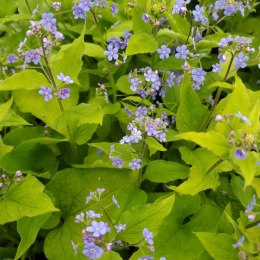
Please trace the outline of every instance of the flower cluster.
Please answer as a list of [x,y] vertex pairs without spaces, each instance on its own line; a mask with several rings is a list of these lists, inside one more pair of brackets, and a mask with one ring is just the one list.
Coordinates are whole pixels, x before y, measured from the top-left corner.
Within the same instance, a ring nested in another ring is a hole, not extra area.
[[[230,34],[229,36],[221,39],[218,44],[220,53],[218,56],[220,63],[224,63],[227,59],[226,52],[230,53],[234,59],[234,68],[237,69],[241,68],[245,68],[249,59],[249,56],[244,54],[253,54],[255,51],[255,49],[250,47],[250,45],[252,42],[252,40],[245,37],[243,37],[237,36],[233,38]],[[215,72],[219,72],[220,69],[219,64],[215,64],[213,70],[214,68]]]
[[120,51],[118,50],[124,50],[127,46],[128,41],[130,38],[132,34],[127,31],[129,30],[126,30],[120,38],[116,37],[109,38],[107,41],[107,50],[103,52],[107,57],[109,61],[116,60],[118,60],[119,56],[118,52]]
[[240,131],[236,133],[234,129],[232,128],[232,124],[231,119],[239,118],[237,119],[239,119],[241,123],[245,123],[249,125],[250,126],[252,125],[251,121],[239,111],[237,113],[233,114],[228,114],[224,115],[224,119],[221,115],[217,115],[215,118],[215,122],[221,122],[225,119],[231,129],[232,129],[229,134],[227,138],[227,140],[230,145],[234,145],[236,148],[234,152],[234,157],[239,160],[243,160],[247,157],[246,152],[251,151],[258,151],[257,141],[257,137],[253,134],[246,132],[242,132],[242,135]]
[[[105,252],[113,250],[114,248],[127,247],[131,246],[126,242],[121,240],[117,240],[117,234],[123,232],[127,228],[126,224],[113,224],[111,219],[106,211],[106,208],[111,205],[105,206],[107,207],[101,206],[101,209],[105,212],[104,216],[108,217],[109,223],[105,222],[99,219],[103,218],[103,214],[94,212],[93,210],[89,210],[85,212],[81,212],[75,216],[75,222],[84,224],[84,228],[82,230],[82,242],[76,246],[72,240],[72,246],[76,254],[79,247],[82,247],[82,253],[87,257],[91,259],[95,259],[100,258],[103,254]],[[139,246],[146,244],[151,252],[154,252],[153,241],[153,234],[147,228],[143,228],[143,237],[135,246]],[[92,200],[98,202],[99,206],[102,204],[101,199],[102,194],[105,192],[105,188],[98,188],[96,191],[90,192],[86,199],[86,203],[88,203]],[[112,197],[112,203],[119,207],[118,203],[114,195]]]
[[[41,86],[39,92],[40,95],[44,96],[44,101],[46,101],[46,102],[52,99],[53,97],[53,93],[52,95],[53,89],[49,87]],[[54,96],[62,100],[70,97],[70,88],[66,87],[67,88],[63,88],[58,91],[59,90],[55,90]],[[69,77],[71,76],[66,76],[62,73],[59,73],[61,74],[57,75],[58,80],[59,80],[67,84],[71,84],[75,82]]]
[[20,183],[22,181],[23,175],[21,171],[19,170],[18,169],[12,177],[11,175],[6,173],[1,169],[0,170],[0,174],[1,172],[0,179],[0,196],[5,194],[9,188],[11,184],[15,182],[16,183]]

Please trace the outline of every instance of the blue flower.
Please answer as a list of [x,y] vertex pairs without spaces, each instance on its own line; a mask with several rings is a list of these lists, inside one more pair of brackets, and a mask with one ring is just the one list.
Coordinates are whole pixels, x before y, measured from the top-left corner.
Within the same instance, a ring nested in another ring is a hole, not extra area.
[[245,213],[250,213],[253,209],[256,202],[256,197],[257,196],[253,195],[252,199],[246,208]]
[[170,50],[166,45],[162,45],[157,51],[160,56],[160,59],[163,59],[168,58],[171,51]]
[[144,228],[143,231],[143,236],[145,240],[146,240],[148,244],[153,245],[154,241],[153,243],[153,236],[152,232],[151,232],[146,228]]
[[222,48],[226,47],[227,46],[234,41],[233,40],[233,39],[231,35],[227,36],[229,37],[223,38],[222,38],[218,44],[219,47]]
[[96,213],[92,210],[90,210],[86,212],[86,214],[89,218],[93,219],[96,218],[100,218],[101,216],[101,214],[97,213]]
[[118,59],[118,48],[115,47],[115,49],[112,44],[109,44],[106,51],[104,51],[104,54],[107,56],[109,61],[112,61],[113,59],[116,60]]
[[35,66],[36,65],[40,62],[40,60],[41,56],[39,54],[37,50],[29,50],[31,51],[26,51],[25,54],[25,62],[28,63],[33,62]]
[[41,22],[45,29],[51,31],[56,31],[56,18],[54,18],[54,14],[52,13],[43,13],[42,16]]
[[140,260],[154,260],[154,257],[150,256],[144,256],[140,258],[137,259]]
[[118,158],[112,158],[112,165],[114,166],[118,166],[118,168],[122,168],[122,167],[124,163],[124,161],[122,159]]
[[245,239],[245,236],[243,236],[238,240],[239,241],[231,246],[234,248],[240,247]]
[[212,70],[213,72],[218,73],[220,74],[221,70],[221,68],[220,64],[216,63],[217,64],[212,65]]
[[113,194],[112,199],[113,204],[114,204],[118,207],[116,208],[120,208],[120,206],[114,195]]
[[147,82],[153,82],[158,81],[158,71],[152,71],[152,69],[149,69],[144,73],[145,79]]
[[221,63],[224,63],[225,62],[227,57],[226,56],[225,54],[220,54],[219,53],[218,58]]
[[208,19],[204,17],[204,8],[199,6],[200,5],[196,5],[195,8],[196,9],[192,11],[194,17],[194,21],[197,22],[199,22],[200,21],[202,25],[204,25],[205,26],[208,20]]
[[99,257],[101,257],[103,253],[103,249],[100,247],[94,244],[85,244],[83,252],[83,254],[91,259],[101,258]]
[[59,95],[60,99],[65,99],[70,97],[70,88],[62,88],[64,89],[60,89]]
[[73,7],[73,11],[74,19],[81,19],[85,20],[86,12],[84,9],[77,4],[76,3]]
[[244,122],[251,126],[252,124],[249,119],[245,116],[242,115],[240,111],[239,111],[234,115],[237,117],[243,122]]
[[71,76],[66,76],[62,73],[58,74],[60,75],[57,75],[58,80],[62,81],[68,84],[72,84],[74,81],[69,77]]
[[52,97],[52,89],[50,88],[46,88],[45,86],[41,86],[39,92],[40,95],[44,96],[44,99],[46,102],[52,99],[53,95]]
[[144,13],[143,12],[142,19],[146,24],[148,22],[150,18],[150,16],[148,14]]
[[176,48],[176,52],[175,57],[179,59],[186,60],[188,53],[189,55],[189,50],[188,50],[186,45],[181,45],[183,46],[179,46]]
[[106,234],[106,233],[110,232],[110,228],[109,228],[108,224],[102,221],[98,222],[96,221],[92,221],[91,224],[91,226],[88,226],[86,229],[86,231],[93,233],[93,237],[99,237]]
[[119,10],[118,10],[116,2],[115,4],[114,2],[111,6],[110,11],[111,9],[112,16],[116,16],[114,15],[117,14]]
[[7,61],[10,65],[11,64],[15,63],[18,58],[17,57],[15,54],[11,54],[7,56]]
[[85,221],[84,220],[85,215],[84,214],[82,211],[81,213],[75,216],[75,222],[78,223]]
[[248,56],[244,56],[242,52],[239,52],[238,56],[234,59],[234,67],[237,68],[245,68],[247,64],[246,63],[249,59],[249,57]]
[[126,224],[118,224],[120,225],[115,225],[115,228],[117,233],[121,232],[126,229]]
[[141,161],[142,163],[141,159],[137,159],[135,158],[129,163],[129,167],[130,166],[132,170],[140,169],[141,167]]
[[241,148],[237,148],[234,153],[234,157],[239,160],[244,160],[246,157],[246,152]]

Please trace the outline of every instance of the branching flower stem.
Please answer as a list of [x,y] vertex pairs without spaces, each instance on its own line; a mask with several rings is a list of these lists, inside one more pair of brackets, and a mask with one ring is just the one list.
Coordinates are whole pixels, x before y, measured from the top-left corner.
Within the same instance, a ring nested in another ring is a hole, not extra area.
[[[55,92],[58,93],[58,89],[56,85],[52,71],[50,67],[50,66],[47,55],[45,51],[44,43],[42,37],[40,40],[43,53],[43,57],[45,62],[46,67],[43,71],[45,75],[45,76],[52,86]],[[71,129],[69,125],[66,125],[66,127],[71,145],[72,153],[72,161],[75,162],[77,161],[77,146],[74,140]],[[57,100],[59,105],[60,111],[63,112],[64,112],[64,107],[61,100],[58,98]]]

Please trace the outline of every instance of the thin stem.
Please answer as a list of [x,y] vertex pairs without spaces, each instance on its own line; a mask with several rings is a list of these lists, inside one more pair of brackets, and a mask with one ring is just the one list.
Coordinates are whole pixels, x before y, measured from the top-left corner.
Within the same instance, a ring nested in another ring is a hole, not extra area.
[[207,170],[206,175],[210,174],[211,173],[216,169],[217,169],[219,165],[223,163],[223,161],[224,160],[220,159],[215,162],[217,163],[215,163]]
[[187,45],[189,38],[191,34],[193,23],[192,22],[192,18],[190,13],[189,11],[190,19],[190,27],[188,35],[186,40],[185,45]]
[[109,78],[112,86],[113,92],[113,102],[115,103],[117,99],[117,90],[116,86],[112,72],[112,68],[110,68],[109,71]]
[[[207,126],[216,107],[219,101],[221,95],[221,91],[222,91],[220,87],[218,87],[217,92],[214,99],[214,102],[208,115],[202,124],[199,129],[199,131],[203,131],[206,126]],[[228,68],[225,75],[221,81],[222,82],[226,80],[230,72],[231,68],[231,66],[233,62],[235,55],[235,54],[231,52],[231,59],[229,63]]]
[[[140,187],[141,185],[142,178],[143,174],[143,163],[144,155],[146,147],[146,143],[143,139],[141,150],[141,167],[139,172],[137,186]],[[144,140],[146,137],[147,136],[144,136]]]
[[247,224],[245,227],[247,229],[251,228],[252,227],[257,226],[260,222],[260,220],[257,221],[252,223]]
[[[43,56],[46,66],[46,70],[44,70],[46,78],[49,80],[56,93],[58,92],[58,89],[56,85],[52,71],[50,67],[47,55],[45,51],[43,40],[41,37],[41,44],[43,52]],[[74,141],[74,140],[70,126],[71,125],[66,125],[66,127],[71,145],[72,153],[72,161],[75,162],[77,161],[77,147],[75,142]],[[60,111],[63,112],[64,112],[64,108],[61,100],[58,98],[57,100],[59,105]]]

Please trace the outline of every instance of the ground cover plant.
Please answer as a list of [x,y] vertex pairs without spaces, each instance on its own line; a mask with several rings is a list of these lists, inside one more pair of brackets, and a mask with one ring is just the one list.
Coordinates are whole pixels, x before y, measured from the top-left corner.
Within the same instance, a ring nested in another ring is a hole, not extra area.
[[92,0],[64,0],[60,2],[29,0],[0,0],[0,132],[0,259],[38,259],[63,260],[84,259],[179,260],[200,259],[260,259],[260,169],[259,146],[260,76],[260,34],[259,1],[195,0],[124,0],[120,1]]

